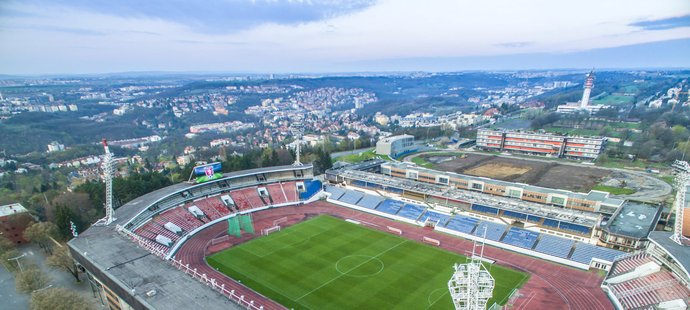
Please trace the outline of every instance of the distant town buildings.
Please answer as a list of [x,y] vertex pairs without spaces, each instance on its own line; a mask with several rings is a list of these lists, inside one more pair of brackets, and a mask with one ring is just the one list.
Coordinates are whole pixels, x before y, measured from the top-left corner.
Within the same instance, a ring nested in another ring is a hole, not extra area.
[[515,152],[529,154],[543,155],[557,157],[592,160],[596,159],[603,150],[606,139],[602,137],[583,137],[567,136],[545,133],[514,131],[483,129],[479,129],[477,135],[476,143],[477,147],[488,150]]
[[109,141],[109,145],[118,146],[125,148],[131,149],[135,149],[143,147],[153,142],[157,142],[161,141],[161,137],[157,135],[150,136],[139,138],[121,140]]
[[51,153],[65,150],[65,146],[55,141],[54,141],[47,145],[48,151],[46,152]]
[[233,122],[213,123],[202,124],[190,126],[190,133],[196,134],[201,133],[212,131],[219,132],[230,132],[253,128],[254,124],[239,122],[241,121],[231,121]]
[[414,144],[414,136],[404,134],[406,135],[391,136],[379,139],[376,145],[376,154],[380,155],[389,156],[393,158],[397,157],[404,154],[409,153],[415,150],[416,148]]

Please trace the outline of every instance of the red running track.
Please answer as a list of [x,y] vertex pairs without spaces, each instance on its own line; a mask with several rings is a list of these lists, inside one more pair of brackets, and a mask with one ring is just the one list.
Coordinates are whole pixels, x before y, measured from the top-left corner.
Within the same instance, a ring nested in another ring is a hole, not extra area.
[[[600,287],[603,278],[594,271],[583,271],[494,247],[487,246],[484,251],[484,257],[494,260],[498,264],[529,273],[531,277],[520,290],[520,295],[510,303],[509,308],[516,309],[599,309],[608,310],[614,308]],[[399,222],[321,201],[305,205],[275,208],[253,213],[254,224],[257,231],[272,226],[273,220],[288,216],[288,222],[280,225],[291,225],[313,215],[322,214],[329,214],[337,217],[355,219],[367,224],[367,226],[387,232],[386,226],[392,226],[403,230],[403,237],[419,241],[425,236],[441,241],[442,248],[464,255],[471,253],[473,245],[471,241],[440,233],[421,227]],[[234,289],[236,294],[243,295],[249,300],[254,300],[256,305],[263,305],[265,309],[285,309],[283,306],[257,293],[210,267],[204,259],[207,255],[257,237],[252,235],[246,235],[239,238],[231,237],[227,243],[210,246],[210,240],[226,234],[227,222],[221,222],[203,230],[190,238],[175,255],[177,259],[189,264],[191,268],[197,268],[198,272],[205,273],[230,289]]]

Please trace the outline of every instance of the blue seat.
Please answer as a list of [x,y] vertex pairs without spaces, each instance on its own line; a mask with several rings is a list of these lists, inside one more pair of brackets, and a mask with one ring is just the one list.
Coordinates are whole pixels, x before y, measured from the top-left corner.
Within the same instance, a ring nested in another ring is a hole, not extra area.
[[350,190],[346,190],[346,193],[341,197],[338,200],[342,202],[354,205],[356,205],[363,196],[364,194],[359,192]]
[[546,254],[562,258],[566,258],[570,252],[575,241],[573,240],[559,237],[543,234],[542,234],[540,239],[535,248],[536,251]]
[[322,185],[321,181],[317,180],[306,180],[305,182],[304,180],[305,187],[305,191],[301,193],[300,192],[300,197],[302,200],[306,200],[312,197],[321,190],[322,186]]
[[330,198],[336,200],[338,200],[341,196],[345,194],[345,190],[339,187],[327,185],[325,189],[327,191],[326,192],[331,194]]
[[392,214],[397,214],[398,212],[405,204],[404,202],[388,199],[387,199],[380,203],[379,205],[376,209],[376,210],[387,213]]
[[370,209],[375,209],[381,202],[385,200],[385,198],[368,194],[364,194],[363,197],[357,204],[359,206]]
[[411,204],[406,204],[398,213],[399,216],[414,220],[417,220],[422,213],[424,212],[425,208],[417,205]]
[[443,214],[431,211],[427,211],[427,212],[423,214],[419,221],[424,222],[428,220],[439,224],[436,225],[444,226],[447,223],[450,218],[450,216]]
[[486,239],[495,241],[499,241],[505,231],[507,226],[502,224],[494,223],[492,222],[480,221],[477,227],[473,233],[473,235],[482,237],[486,227]]
[[446,228],[464,233],[470,234],[474,229],[476,227],[479,220],[474,218],[461,216],[455,216],[447,223]]
[[510,229],[501,242],[508,244],[528,249],[532,249],[539,235],[539,233],[523,229],[516,227],[511,227]]
[[611,262],[613,262],[616,257],[625,253],[616,250],[600,247],[593,245],[580,242],[576,242],[575,249],[571,255],[570,259],[574,261],[586,264],[590,264],[592,258],[596,258]]

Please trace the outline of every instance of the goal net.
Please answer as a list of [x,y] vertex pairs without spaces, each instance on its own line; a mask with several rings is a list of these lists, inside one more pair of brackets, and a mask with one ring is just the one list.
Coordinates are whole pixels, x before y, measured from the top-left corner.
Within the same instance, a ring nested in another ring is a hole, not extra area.
[[276,225],[268,228],[262,229],[262,235],[266,236],[267,235],[274,232],[280,231],[281,227]]

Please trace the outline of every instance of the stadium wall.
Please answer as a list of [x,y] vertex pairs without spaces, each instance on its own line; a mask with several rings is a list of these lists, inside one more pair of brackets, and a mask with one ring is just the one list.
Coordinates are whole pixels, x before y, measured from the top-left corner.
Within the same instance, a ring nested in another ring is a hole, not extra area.
[[[584,264],[538,252],[491,240],[485,240],[480,237],[466,234],[445,228],[436,226],[435,230],[440,232],[449,234],[466,239],[477,241],[484,241],[484,243],[500,248],[524,254],[565,265],[584,270],[589,270],[591,265],[592,264]],[[364,212],[407,223],[420,226],[418,222],[379,211],[361,207],[336,200],[330,199],[330,196],[326,201],[339,205],[358,210]],[[596,259],[591,261],[606,265],[609,269],[612,263]]]
[[589,270],[590,265],[578,263],[573,261],[530,250],[496,241],[485,239],[481,237],[462,233],[442,227],[436,227],[435,230],[467,239],[480,242],[504,249],[505,249],[539,258],[550,261],[573,267],[585,270]]
[[346,203],[336,200],[330,199],[330,197],[325,201],[335,204],[343,206],[354,209],[360,211],[377,215],[382,217],[389,218],[399,221],[408,223],[410,224],[420,226],[416,221],[405,218],[374,210]]

